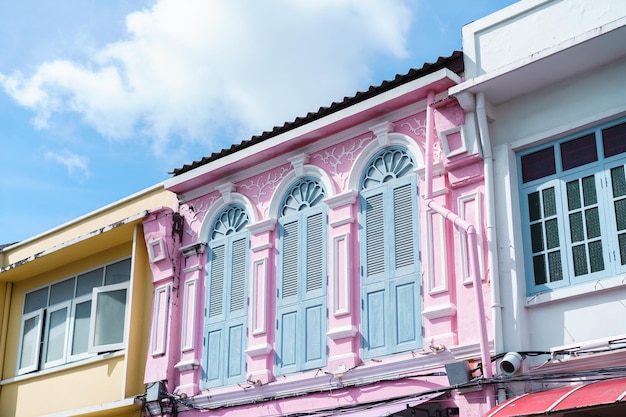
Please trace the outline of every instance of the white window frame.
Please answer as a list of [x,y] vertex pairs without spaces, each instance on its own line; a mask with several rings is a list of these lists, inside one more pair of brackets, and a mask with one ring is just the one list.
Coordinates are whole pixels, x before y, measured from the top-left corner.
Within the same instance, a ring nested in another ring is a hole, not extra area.
[[[124,349],[126,346],[126,339],[129,315],[129,308],[130,288],[129,281],[126,282],[94,288],[92,291],[92,300],[90,322],[89,332],[88,353],[101,353],[116,350]],[[96,314],[98,306],[99,295],[103,293],[119,291],[121,290],[126,290],[126,298],[124,306],[124,328],[121,342],[98,345],[95,344],[94,339],[96,335],[96,327],[98,318]]]
[[[554,147],[554,154],[556,173],[522,183],[521,157],[546,149],[544,145],[524,151],[518,155],[519,185],[523,235],[524,263],[526,270],[527,296],[533,296],[542,293],[575,286],[587,282],[607,279],[626,272],[626,265],[621,265],[619,258],[619,246],[615,216],[614,200],[612,196],[611,179],[611,169],[626,164],[626,153],[605,157],[602,150],[602,130],[625,122],[621,120],[620,122],[596,126],[588,130],[550,142],[549,147]],[[566,184],[570,181],[583,178],[592,175],[595,181],[600,230],[600,237],[593,240],[599,240],[602,244],[604,266],[603,270],[575,276],[569,215]],[[553,187],[556,192],[556,217],[558,221],[558,234],[561,253],[561,268],[563,279],[542,284],[536,284],[533,267],[533,254],[531,246],[530,219],[528,204],[528,196],[534,192]],[[596,161],[566,170],[562,170],[560,144],[585,136],[591,133],[595,134],[598,157]]]
[[[70,300],[47,307],[46,318],[44,325],[44,337],[41,344],[43,349],[41,361],[42,363],[42,369],[46,369],[60,365],[61,365],[67,362],[69,333],[70,317],[72,309],[72,301]],[[62,309],[66,309],[66,314],[64,322],[64,333],[62,354],[61,358],[47,362],[46,361],[46,357],[49,349],[50,323],[51,322],[50,318],[52,314]]]
[[[70,321],[70,329],[71,333],[69,334],[68,343],[67,350],[68,348],[68,362],[75,361],[88,358],[94,356],[94,354],[90,353],[88,349],[84,352],[73,354],[71,350],[73,345],[74,339],[74,334],[76,318],[76,310],[77,306],[84,303],[89,301],[91,302],[90,311],[93,304],[92,294],[89,293],[72,300],[72,305]],[[90,317],[89,325],[91,326],[91,315]],[[89,337],[89,334],[86,336]]]
[[[18,348],[17,369],[17,375],[21,375],[39,370],[41,342],[41,336],[43,328],[43,323],[44,309],[42,308],[23,315],[20,330],[20,336]],[[31,319],[35,318],[36,316],[38,320],[36,330],[37,339],[32,348],[33,352],[32,351],[34,363],[21,367],[20,368],[22,357],[22,352],[24,340],[24,331],[25,323]]]

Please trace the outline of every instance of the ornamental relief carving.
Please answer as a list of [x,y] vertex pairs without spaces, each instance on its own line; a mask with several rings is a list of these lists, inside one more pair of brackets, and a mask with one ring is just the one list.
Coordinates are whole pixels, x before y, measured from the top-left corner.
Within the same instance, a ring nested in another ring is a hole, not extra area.
[[243,194],[249,197],[256,205],[263,216],[263,218],[267,218],[271,198],[274,191],[287,174],[292,170],[291,166],[284,166],[243,181],[237,184],[237,189]]
[[313,154],[312,153],[311,160],[318,160],[322,168],[331,174],[333,178],[341,187],[341,189],[345,189],[346,183],[353,163],[362,149],[374,138],[369,136],[367,137],[355,138]]
[[205,196],[201,197],[189,203],[181,205],[180,210],[179,210],[185,219],[185,233],[193,239],[194,241],[196,238],[203,220],[207,212],[211,207],[220,197],[219,192],[215,192]]

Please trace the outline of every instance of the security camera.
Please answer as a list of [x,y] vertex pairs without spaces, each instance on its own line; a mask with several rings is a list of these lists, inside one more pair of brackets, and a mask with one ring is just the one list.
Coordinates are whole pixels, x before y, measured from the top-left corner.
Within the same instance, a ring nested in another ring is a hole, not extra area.
[[501,371],[503,375],[511,376],[515,374],[520,369],[523,359],[522,355],[516,352],[508,352],[503,358],[499,365]]

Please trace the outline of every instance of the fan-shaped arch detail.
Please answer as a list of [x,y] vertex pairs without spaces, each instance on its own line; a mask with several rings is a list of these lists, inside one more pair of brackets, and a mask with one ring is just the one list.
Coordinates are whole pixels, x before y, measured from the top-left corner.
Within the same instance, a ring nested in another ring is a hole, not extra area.
[[211,234],[211,240],[218,239],[240,231],[246,226],[247,226],[250,220],[248,215],[244,209],[238,206],[229,206],[222,211],[216,218]]
[[290,188],[285,198],[283,206],[280,213],[282,216],[294,213],[318,205],[325,196],[325,190],[319,182],[310,178],[304,178],[297,182],[294,186]]
[[372,160],[365,171],[362,182],[364,190],[387,182],[391,180],[401,178],[409,174],[413,171],[415,163],[409,154],[405,150],[396,148],[388,149],[381,152],[375,157]]

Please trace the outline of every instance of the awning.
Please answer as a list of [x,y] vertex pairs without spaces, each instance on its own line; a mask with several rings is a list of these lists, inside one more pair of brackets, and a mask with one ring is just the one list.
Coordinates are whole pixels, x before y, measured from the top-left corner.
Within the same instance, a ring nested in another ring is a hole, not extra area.
[[487,413],[484,417],[504,417],[546,415],[554,413],[564,412],[605,405],[609,405],[624,402],[626,406],[626,378],[617,378],[590,382],[586,382],[580,385],[563,387],[544,391],[531,393],[513,398],[495,407]]
[[381,403],[370,404],[343,410],[337,410],[332,413],[328,414],[328,416],[347,416],[352,417],[356,416],[363,417],[375,417],[388,416],[395,413],[398,413],[410,407],[414,407],[425,403],[444,394],[442,391],[437,393],[431,393],[416,397]]

